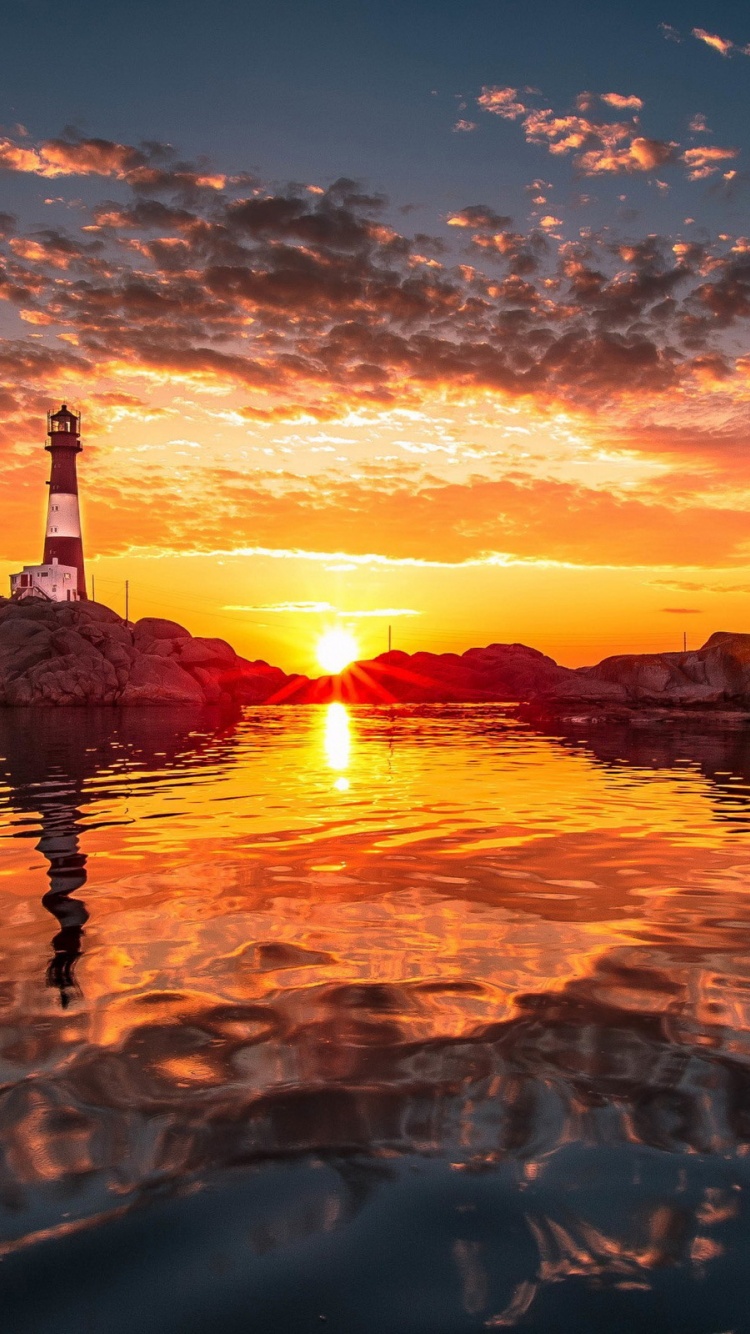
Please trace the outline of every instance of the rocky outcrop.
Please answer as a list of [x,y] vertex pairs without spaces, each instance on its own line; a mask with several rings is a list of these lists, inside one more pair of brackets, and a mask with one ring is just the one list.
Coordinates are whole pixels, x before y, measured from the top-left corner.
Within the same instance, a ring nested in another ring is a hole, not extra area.
[[0,706],[57,705],[175,705],[350,702],[366,704],[520,702],[532,718],[563,718],[582,711],[612,718],[652,710],[750,711],[750,635],[717,632],[698,651],[609,657],[594,667],[567,669],[535,649],[519,644],[493,644],[460,654],[392,651],[352,665],[338,677],[291,676],[261,660],[247,661],[222,639],[197,637],[174,621],[147,617],[131,625],[107,607],[91,602],[71,604],[0,599]]
[[337,699],[355,703],[455,703],[520,701],[562,682],[570,673],[541,652],[520,644],[492,644],[485,648],[472,648],[462,654],[418,652],[411,655],[395,649],[374,659],[355,663],[339,677],[326,676],[313,680],[303,677],[291,678],[284,690],[284,699],[291,702],[324,703]]
[[610,717],[650,709],[750,710],[750,635],[718,631],[698,650],[680,653],[621,655],[607,658],[595,666],[565,672],[564,676],[528,696],[533,711],[562,716],[583,705]]
[[290,679],[279,669],[261,661],[250,662],[240,657],[229,644],[217,639],[194,637],[176,622],[147,617],[129,626],[110,608],[91,602],[72,604],[32,601],[16,602],[0,599],[0,706],[112,705],[192,705],[266,702]]

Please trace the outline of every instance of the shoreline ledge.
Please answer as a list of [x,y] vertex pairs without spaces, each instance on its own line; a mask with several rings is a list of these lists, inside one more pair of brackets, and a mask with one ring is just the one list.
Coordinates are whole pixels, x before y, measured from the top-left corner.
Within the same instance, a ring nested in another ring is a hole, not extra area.
[[519,717],[533,724],[587,725],[606,722],[660,725],[699,717],[718,726],[737,728],[750,725],[750,633],[715,632],[700,649],[674,653],[617,655],[588,668],[569,669],[539,651],[520,644],[493,644],[460,654],[392,651],[352,665],[338,677],[289,674],[265,661],[244,659],[223,639],[194,636],[176,621],[149,617],[128,624],[112,609],[94,602],[61,603],[0,598],[0,707],[229,705],[330,703],[501,703],[516,705]]

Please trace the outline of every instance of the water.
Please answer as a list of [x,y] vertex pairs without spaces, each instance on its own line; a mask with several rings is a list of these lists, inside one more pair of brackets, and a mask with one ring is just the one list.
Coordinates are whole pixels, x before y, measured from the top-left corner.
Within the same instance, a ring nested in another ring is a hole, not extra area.
[[649,1331],[709,1334],[746,1330],[750,1120],[750,738],[604,729],[548,738],[520,725],[502,707],[357,709],[251,709],[234,722],[172,710],[0,714],[0,1294],[1,1326],[15,1334],[336,1331],[340,1334],[448,1334],[481,1329]]

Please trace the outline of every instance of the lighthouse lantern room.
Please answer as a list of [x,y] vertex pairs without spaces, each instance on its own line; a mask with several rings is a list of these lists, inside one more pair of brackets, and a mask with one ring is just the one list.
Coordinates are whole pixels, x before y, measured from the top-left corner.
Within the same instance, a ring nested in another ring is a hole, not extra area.
[[85,572],[78,497],[76,457],[82,450],[80,438],[80,416],[63,404],[57,412],[48,414],[47,426],[48,442],[45,447],[52,457],[43,561],[40,565],[25,566],[21,572],[11,575],[11,595],[18,600],[32,597],[55,601],[77,601],[86,599]]

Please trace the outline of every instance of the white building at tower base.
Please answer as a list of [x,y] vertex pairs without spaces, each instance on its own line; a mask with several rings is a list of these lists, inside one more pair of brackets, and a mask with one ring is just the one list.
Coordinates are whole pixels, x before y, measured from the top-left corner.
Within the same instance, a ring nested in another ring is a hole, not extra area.
[[33,598],[57,602],[79,601],[78,584],[78,572],[76,566],[62,565],[54,558],[50,564],[26,565],[21,571],[10,576],[11,588],[11,596],[18,601]]

